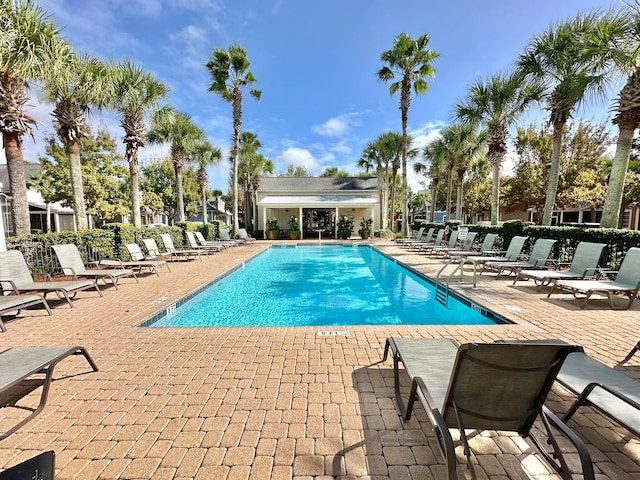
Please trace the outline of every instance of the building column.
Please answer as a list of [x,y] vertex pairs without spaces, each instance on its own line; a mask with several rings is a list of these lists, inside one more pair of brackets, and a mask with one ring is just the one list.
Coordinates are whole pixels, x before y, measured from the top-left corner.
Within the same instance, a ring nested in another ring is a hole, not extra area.
[[339,220],[339,207],[335,207],[335,214],[334,233],[334,239],[337,239],[337,224]]
[[304,237],[304,230],[302,222],[303,222],[303,208],[301,207],[299,207],[298,221],[299,225],[300,235],[300,239],[303,239]]

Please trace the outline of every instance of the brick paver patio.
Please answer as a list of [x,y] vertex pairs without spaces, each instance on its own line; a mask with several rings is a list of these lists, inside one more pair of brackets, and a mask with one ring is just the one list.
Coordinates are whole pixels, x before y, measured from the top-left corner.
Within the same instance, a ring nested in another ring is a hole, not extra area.
[[[566,294],[549,300],[528,281],[512,287],[511,281],[495,280],[493,275],[481,276],[477,290],[456,286],[477,303],[517,322],[513,325],[469,326],[405,326],[349,327],[350,336],[318,337],[319,328],[139,328],[136,324],[269,245],[261,243],[228,250],[200,261],[175,263],[158,276],[144,276],[138,284],[125,278],[118,289],[104,288],[104,299],[91,292],[80,293],[73,309],[57,301],[51,318],[39,310],[28,310],[17,320],[7,322],[8,333],[0,333],[0,350],[16,346],[81,345],[87,348],[101,370],[91,374],[82,359],[70,358],[58,365],[47,408],[33,421],[0,443],[0,470],[47,450],[55,450],[57,479],[300,479],[445,479],[444,467],[422,406],[411,421],[403,425],[394,404],[392,362],[380,363],[385,339],[390,335],[420,337],[452,337],[459,341],[491,341],[502,338],[557,338],[582,344],[590,355],[614,366],[640,338],[640,301],[630,311],[612,312],[604,301],[595,301],[584,311]],[[569,424],[588,442],[598,480],[640,479],[640,444],[637,438],[593,410],[584,407]],[[484,431],[470,440],[478,479],[524,479],[549,480],[558,478],[529,444],[516,435]],[[382,250],[434,277],[442,261],[414,255],[391,244],[376,243]],[[564,412],[573,397],[555,386],[548,404],[555,412]],[[620,370],[639,378],[640,355]],[[460,478],[471,478],[462,451],[458,449]],[[0,410],[0,428],[13,420],[16,411]],[[575,455],[573,471],[580,471]]]

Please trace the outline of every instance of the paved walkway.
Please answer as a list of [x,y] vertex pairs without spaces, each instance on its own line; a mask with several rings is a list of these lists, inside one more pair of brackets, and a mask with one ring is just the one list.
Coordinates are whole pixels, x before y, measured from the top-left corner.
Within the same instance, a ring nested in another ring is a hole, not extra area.
[[[629,311],[611,312],[601,300],[583,312],[569,296],[559,295],[549,301],[530,284],[512,286],[510,281],[481,276],[476,290],[460,287],[473,301],[517,322],[513,325],[349,327],[350,336],[318,337],[318,328],[138,328],[136,324],[268,246],[262,243],[227,250],[199,261],[172,263],[172,272],[161,271],[159,277],[146,276],[137,284],[125,278],[118,289],[104,288],[104,299],[93,293],[80,293],[73,309],[57,301],[51,318],[36,310],[26,311],[21,318],[7,323],[8,332],[0,334],[0,349],[18,346],[53,345],[85,345],[101,370],[91,374],[81,359],[71,358],[60,363],[47,407],[40,416],[0,443],[0,470],[47,450],[55,450],[57,479],[275,479],[395,479],[445,479],[444,467],[422,407],[411,421],[403,425],[394,406],[392,363],[379,364],[385,339],[391,335],[419,337],[452,337],[459,341],[489,341],[502,338],[556,338],[583,344],[588,353],[614,366],[639,339],[640,301]],[[627,431],[586,407],[569,424],[588,441],[599,480],[640,479],[640,442]],[[518,436],[484,431],[471,440],[478,479],[556,479],[532,447]],[[441,267],[441,261],[411,254],[391,244],[376,243],[381,249],[431,276]],[[573,397],[557,386],[548,403],[554,411],[563,412]],[[620,370],[640,378],[640,355]],[[0,428],[11,421],[16,412],[0,409]],[[460,478],[471,478],[460,449]]]

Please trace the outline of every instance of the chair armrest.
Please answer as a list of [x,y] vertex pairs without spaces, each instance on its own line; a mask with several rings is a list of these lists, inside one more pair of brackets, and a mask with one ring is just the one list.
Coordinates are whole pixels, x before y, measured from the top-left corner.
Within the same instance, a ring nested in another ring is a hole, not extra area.
[[19,294],[19,291],[14,281],[9,279],[0,279],[0,291],[3,292],[6,290],[2,287],[3,282],[4,283],[8,283],[11,285],[11,289],[14,293]]

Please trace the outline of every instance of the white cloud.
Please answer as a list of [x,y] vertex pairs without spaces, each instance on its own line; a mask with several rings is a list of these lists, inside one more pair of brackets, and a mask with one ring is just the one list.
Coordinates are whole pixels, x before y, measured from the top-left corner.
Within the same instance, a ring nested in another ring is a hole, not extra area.
[[317,125],[312,127],[312,132],[322,136],[329,137],[338,137],[342,136],[347,132],[348,128],[348,124],[343,116],[339,117],[333,118],[321,125]]
[[276,174],[281,173],[286,171],[289,165],[293,165],[294,167],[301,166],[305,167],[311,175],[319,175],[323,167],[322,164],[309,150],[296,147],[290,147],[284,151],[273,160],[276,166]]

